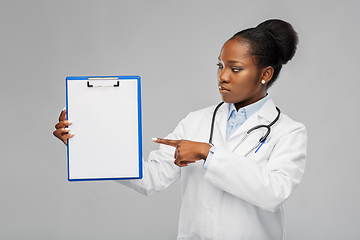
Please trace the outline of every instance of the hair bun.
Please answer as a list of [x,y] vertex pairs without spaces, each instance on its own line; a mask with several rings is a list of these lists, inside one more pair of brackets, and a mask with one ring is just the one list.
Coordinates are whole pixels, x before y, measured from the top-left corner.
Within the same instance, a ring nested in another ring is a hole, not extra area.
[[272,20],[267,20],[262,23],[261,23],[255,28],[261,28],[265,29],[271,33],[276,39],[282,52],[283,58],[282,57],[283,64],[285,64],[292,59],[296,52],[297,48],[298,41],[298,37],[296,32],[290,23],[277,19],[270,19]]

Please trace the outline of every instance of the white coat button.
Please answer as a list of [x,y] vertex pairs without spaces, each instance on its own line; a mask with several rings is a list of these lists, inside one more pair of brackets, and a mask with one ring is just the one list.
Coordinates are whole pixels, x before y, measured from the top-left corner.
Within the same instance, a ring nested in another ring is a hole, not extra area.
[[215,208],[214,207],[210,207],[209,209],[209,213],[211,213],[211,214],[215,212]]

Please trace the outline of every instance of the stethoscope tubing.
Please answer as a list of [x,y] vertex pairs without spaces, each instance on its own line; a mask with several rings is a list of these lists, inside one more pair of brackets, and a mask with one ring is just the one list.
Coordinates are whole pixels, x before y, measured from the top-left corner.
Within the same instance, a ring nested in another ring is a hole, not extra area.
[[213,133],[215,118],[217,112],[220,107],[224,102],[220,102],[216,107],[213,114],[212,118],[211,127],[209,142],[210,145],[214,146],[212,142]]
[[[267,125],[258,125],[248,130],[245,135],[233,149],[232,151],[233,153],[247,137],[254,131],[261,128],[266,128],[267,132],[261,137],[257,143],[245,156],[246,157],[247,156],[254,150],[263,144],[268,138],[271,132],[271,127],[278,121],[280,117],[281,111],[277,106],[276,109],[278,113],[277,117],[269,124]],[[214,146],[212,142],[214,126],[216,114],[218,110],[220,107],[224,102],[222,102],[218,104],[214,110],[214,112],[212,118],[210,134],[209,141],[209,145],[210,143],[213,147]]]

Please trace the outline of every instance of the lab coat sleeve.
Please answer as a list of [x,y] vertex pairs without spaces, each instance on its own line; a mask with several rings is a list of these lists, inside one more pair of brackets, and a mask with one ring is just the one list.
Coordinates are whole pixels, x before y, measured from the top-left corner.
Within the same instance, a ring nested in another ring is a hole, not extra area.
[[205,180],[225,191],[254,205],[262,209],[274,212],[279,208],[290,195],[293,190],[300,182],[304,172],[306,157],[306,150],[307,134],[304,126],[299,123],[294,123],[287,131],[285,135],[280,138],[272,148],[267,164],[261,164],[254,158],[254,154],[251,156],[245,157],[233,152],[228,151],[223,147],[218,147],[214,154],[211,162],[205,175]]
[[[152,151],[149,155],[148,161],[143,161],[143,178],[134,180],[121,180],[117,182],[127,186],[143,194],[148,196],[161,191],[165,189],[179,177],[181,172],[179,167],[174,164],[174,154],[175,148],[170,146],[160,144],[159,150]],[[171,139],[181,139],[184,133],[187,122],[187,118],[184,118],[178,125],[173,132],[164,138]]]

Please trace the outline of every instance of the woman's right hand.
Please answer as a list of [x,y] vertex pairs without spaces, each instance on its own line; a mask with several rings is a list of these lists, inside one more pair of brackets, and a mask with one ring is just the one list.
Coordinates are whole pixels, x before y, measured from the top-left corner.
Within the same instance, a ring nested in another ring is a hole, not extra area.
[[69,126],[73,123],[70,121],[66,120],[66,109],[64,109],[60,114],[59,118],[59,122],[55,125],[56,130],[53,133],[53,135],[59,139],[66,145],[67,145],[67,139],[71,138],[75,135],[68,132],[70,131]]

